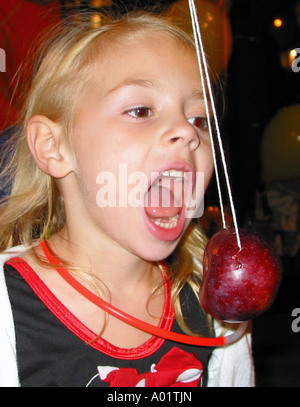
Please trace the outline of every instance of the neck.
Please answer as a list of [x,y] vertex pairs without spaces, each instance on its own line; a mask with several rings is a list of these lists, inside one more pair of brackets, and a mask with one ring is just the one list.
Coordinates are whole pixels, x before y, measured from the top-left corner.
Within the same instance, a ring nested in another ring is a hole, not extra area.
[[150,282],[153,277],[153,263],[142,259],[134,255],[118,245],[114,242],[109,242],[105,239],[101,239],[101,236],[96,237],[91,234],[88,236],[71,234],[69,228],[65,227],[61,232],[50,239],[53,249],[59,256],[77,267],[88,270],[110,287],[122,287],[129,286],[133,288],[142,282]]

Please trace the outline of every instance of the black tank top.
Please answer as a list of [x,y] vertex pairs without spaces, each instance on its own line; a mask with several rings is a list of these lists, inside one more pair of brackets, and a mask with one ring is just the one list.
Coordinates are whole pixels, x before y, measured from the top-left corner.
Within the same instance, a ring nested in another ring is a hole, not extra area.
[[[139,387],[182,387],[207,386],[207,367],[212,348],[208,347],[200,347],[177,343],[159,338],[153,337],[136,349],[124,349],[116,347],[101,338],[90,344],[96,336],[72,314],[52,293],[27,263],[21,260],[16,263],[11,261],[5,264],[5,275],[15,323],[17,356],[20,382],[22,387],[107,387],[112,386]],[[183,314],[188,326],[206,336],[210,336],[206,317],[196,297],[188,285],[182,290],[181,299]],[[183,333],[174,318],[169,296],[165,293],[165,304],[160,326],[165,329]]]

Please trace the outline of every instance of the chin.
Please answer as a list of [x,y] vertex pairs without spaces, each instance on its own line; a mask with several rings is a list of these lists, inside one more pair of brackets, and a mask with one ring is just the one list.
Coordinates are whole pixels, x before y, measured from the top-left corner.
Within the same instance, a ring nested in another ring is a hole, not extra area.
[[165,242],[139,238],[132,244],[126,249],[131,253],[141,259],[146,261],[153,262],[157,262],[165,260],[175,249],[177,245],[177,242]]
[[181,235],[175,240],[161,240],[157,238],[153,238],[153,236],[149,239],[144,239],[146,240],[144,244],[142,244],[142,239],[140,239],[140,243],[139,247],[136,247],[136,254],[141,258],[147,261],[157,262],[162,261],[169,257],[173,253],[184,234],[190,222],[188,222],[183,229]]

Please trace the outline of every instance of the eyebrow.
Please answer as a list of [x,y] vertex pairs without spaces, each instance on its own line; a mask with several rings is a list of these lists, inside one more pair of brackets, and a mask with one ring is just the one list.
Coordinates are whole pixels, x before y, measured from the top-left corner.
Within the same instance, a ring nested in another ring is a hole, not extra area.
[[126,79],[117,84],[116,86],[109,90],[106,94],[107,95],[111,93],[113,93],[124,87],[131,86],[137,86],[146,87],[151,88],[149,87],[159,88],[159,87],[158,83],[146,79],[126,78]]
[[[126,78],[126,79],[117,84],[116,86],[111,89],[107,91],[106,96],[110,94],[115,92],[124,87],[131,86],[139,86],[149,88],[161,89],[162,88],[158,81],[153,81],[148,79]],[[197,89],[192,93],[192,97],[203,100],[205,98],[204,97],[202,89]]]

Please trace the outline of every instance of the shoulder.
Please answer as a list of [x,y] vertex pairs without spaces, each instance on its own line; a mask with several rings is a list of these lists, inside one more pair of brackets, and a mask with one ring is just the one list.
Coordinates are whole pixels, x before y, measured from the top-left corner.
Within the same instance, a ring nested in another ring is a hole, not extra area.
[[[255,385],[254,365],[252,351],[251,325],[249,322],[248,330],[242,338],[235,343],[224,347],[216,348],[212,353],[209,364],[209,374],[208,387],[254,387]],[[214,324],[215,326],[216,336],[222,335],[222,327],[216,320]],[[228,335],[233,332],[233,329],[228,329],[226,335]]]
[[9,260],[14,257],[16,257],[23,254],[26,250],[23,245],[19,245],[11,248],[5,251],[0,253],[0,264],[1,270],[3,269],[3,265]]

